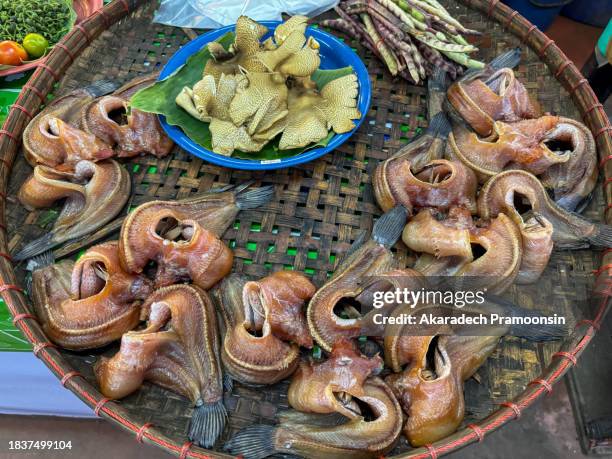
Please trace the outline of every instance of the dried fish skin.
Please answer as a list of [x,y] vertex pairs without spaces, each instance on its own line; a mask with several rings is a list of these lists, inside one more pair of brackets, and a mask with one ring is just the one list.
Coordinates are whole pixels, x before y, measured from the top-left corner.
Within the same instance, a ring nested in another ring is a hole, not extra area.
[[275,28],[274,33],[274,40],[277,45],[281,45],[292,33],[296,31],[303,34],[305,33],[307,27],[308,17],[301,15],[294,15],[284,22],[280,24]]
[[202,80],[198,81],[192,88],[185,87],[179,94],[176,99],[176,103],[193,116],[205,122],[211,122],[213,117],[226,121],[230,121],[229,106],[236,93],[238,87],[246,87],[248,80],[244,75],[228,75],[222,74],[217,84],[211,75],[204,76]]
[[287,115],[287,107],[288,89],[282,76],[275,73],[265,73],[247,72],[245,75],[249,84],[237,87],[235,96],[230,103],[229,114],[232,122],[237,126],[247,125],[250,134],[266,129]]
[[295,87],[289,91],[287,125],[280,139],[279,146],[280,150],[302,147],[325,137],[330,129],[339,134],[351,131],[355,126],[353,120],[361,118],[362,115],[356,107],[356,99],[358,92],[357,78],[355,74],[349,74],[328,83],[321,89],[320,93],[314,90],[302,89]]
[[[113,241],[95,246],[88,250],[76,264],[68,260],[33,271],[33,304],[44,331],[53,342],[66,349],[81,350],[98,348],[116,340],[139,323],[141,302],[152,290],[150,282],[142,276],[129,274],[121,270],[117,256],[117,242]],[[103,283],[92,283],[90,275],[93,268],[106,278]]]
[[28,209],[49,207],[59,199],[65,198],[64,206],[51,231],[41,238],[27,244],[15,256],[16,261],[26,259],[50,249],[65,241],[89,234],[115,218],[123,208],[130,194],[131,184],[129,175],[123,166],[112,159],[97,163],[86,161],[80,161],[75,165],[74,172],[61,172],[42,165],[36,166],[32,174],[21,186],[18,196],[19,201]]
[[[282,41],[276,43],[276,48],[268,50],[264,49],[257,54],[257,58],[266,68],[269,72],[279,72],[286,76],[305,77],[309,76],[319,67],[320,63],[319,50],[320,46],[318,42],[310,36],[307,40],[304,33],[305,25],[295,28],[284,37]],[[274,35],[283,35],[284,31],[279,33]]]
[[567,211],[552,201],[538,178],[526,171],[510,170],[501,173],[489,179],[481,189],[478,199],[479,214],[484,218],[491,218],[503,212],[509,215],[514,214],[513,219],[523,218],[515,206],[515,198],[523,198],[527,200],[532,211],[548,220],[553,227],[552,237],[555,247],[572,249],[588,247],[590,245],[601,247],[610,247],[612,243],[612,231],[609,225],[589,222],[577,214]]
[[210,43],[207,48],[211,53],[212,58],[207,61],[203,72],[203,76],[211,75],[217,82],[223,74],[230,75],[239,74],[241,68],[250,72],[266,72],[266,67],[255,56],[261,50],[260,40],[267,33],[268,29],[249,18],[245,16],[240,16],[237,21],[236,26],[236,36],[234,44],[230,46],[230,50],[225,50],[222,45],[215,43]]
[[227,417],[222,398],[223,392],[222,376],[217,335],[217,322],[215,310],[209,297],[202,289],[188,285],[173,285],[158,290],[148,298],[143,307],[147,323],[146,329],[127,333],[123,336],[120,349],[111,359],[103,357],[95,366],[95,373],[102,393],[109,398],[122,398],[134,391],[146,380],[167,388],[189,399],[195,408],[192,417],[189,434],[191,440],[205,447],[211,447],[223,430]]
[[[223,320],[224,335],[221,354],[224,365],[230,375],[238,381],[254,384],[271,384],[287,377],[293,373],[299,364],[299,342],[309,345],[313,343],[308,335],[303,333],[302,307],[315,289],[305,277],[298,273],[288,272],[280,276],[276,273],[253,284],[244,276],[233,274],[227,277],[211,291]],[[284,323],[284,327],[278,327],[282,318],[295,323]],[[284,340],[289,337],[292,342]]]
[[257,425],[248,427],[242,430],[225,445],[225,449],[235,455],[263,458],[276,453],[299,455],[306,458],[329,459],[343,458],[360,459],[373,459],[379,457],[392,449],[400,435],[403,421],[401,409],[390,388],[381,379],[374,377],[367,380],[364,386],[365,394],[359,397],[362,403],[368,405],[376,419],[367,420],[360,416],[343,422],[335,416],[331,419],[325,419],[330,415],[308,414],[290,411],[280,415],[280,422],[278,426]]
[[538,118],[540,111],[539,105],[531,100],[524,86],[515,76],[511,68],[501,68],[483,80],[484,75],[477,75],[456,82],[449,87],[447,95],[450,107],[481,136],[487,136],[492,135],[495,121],[514,122],[524,119]]
[[504,170],[511,169],[522,169],[537,175],[543,174],[550,168],[556,166],[561,167],[570,160],[570,154],[565,151],[553,151],[548,147],[546,142],[553,140],[555,131],[560,122],[560,117],[546,115],[537,119],[531,120],[525,120],[509,124],[495,121],[494,128],[494,137],[483,139],[459,125],[455,126],[449,137],[449,145],[452,155],[477,172],[482,181]]
[[382,165],[375,176],[377,202],[385,207],[400,204],[411,210],[418,210],[424,208],[434,208],[443,212],[453,207],[463,207],[475,214],[476,208],[476,200],[477,178],[473,171],[458,161],[450,161],[443,159],[434,160],[425,165],[419,171],[414,171],[410,162],[400,157]]
[[265,143],[259,140],[255,140],[255,136],[250,135],[246,127],[242,126],[237,126],[229,121],[225,121],[213,118],[209,126],[212,137],[212,147],[214,152],[226,156],[230,156],[236,149],[247,152],[256,152],[262,149]]
[[382,358],[377,355],[371,359],[359,353],[354,343],[346,339],[335,344],[328,359],[322,362],[302,361],[293,376],[288,391],[288,400],[291,407],[301,412],[326,414],[331,413],[339,413],[350,419],[360,416],[359,407],[351,401],[353,397],[363,396],[365,392],[363,386],[367,378],[378,373],[382,369],[383,363]]

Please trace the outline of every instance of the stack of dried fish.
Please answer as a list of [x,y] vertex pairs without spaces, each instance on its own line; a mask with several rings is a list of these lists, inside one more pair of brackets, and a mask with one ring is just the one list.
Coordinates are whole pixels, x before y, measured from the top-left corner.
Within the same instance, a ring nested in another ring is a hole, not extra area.
[[[202,446],[211,447],[224,429],[227,416],[223,401],[223,384],[216,312],[206,290],[211,287],[231,271],[233,253],[219,238],[235,219],[240,210],[258,207],[270,199],[273,191],[271,187],[251,188],[247,184],[206,193],[174,202],[153,201],[137,207],[123,223],[119,241],[107,242],[91,248],[75,263],[65,259],[54,265],[48,253],[33,260],[32,289],[34,306],[44,329],[51,340],[64,348],[79,350],[99,348],[121,338],[120,350],[111,359],[103,358],[96,364],[96,374],[102,393],[109,398],[122,398],[136,391],[145,380],[167,388],[189,399],[194,408],[189,433],[190,438]],[[283,303],[275,306],[279,318],[283,317]],[[155,261],[156,268],[151,270],[150,261]],[[183,281],[191,281],[194,285],[185,285]]]
[[25,181],[19,193],[19,200],[27,209],[51,207],[58,200],[65,199],[63,208],[51,231],[39,239],[30,242],[13,257],[18,261],[32,257],[67,241],[88,235],[108,223],[120,213],[129,198],[131,187],[130,176],[123,166],[110,157],[130,157],[148,152],[162,158],[171,151],[173,144],[161,128],[157,116],[137,110],[127,111],[128,101],[136,91],[153,83],[156,76],[147,76],[133,80],[120,88],[108,81],[101,81],[82,89],[78,89],[51,102],[27,126],[23,135],[24,156],[34,168],[33,174]]
[[422,84],[428,75],[432,75],[435,69],[439,68],[450,74],[453,79],[463,73],[463,67],[472,68],[481,68],[485,66],[482,62],[472,59],[469,55],[478,49],[466,41],[462,34],[480,34],[477,31],[465,28],[436,0],[342,0],[335,10],[341,18],[321,21],[320,25],[338,30],[350,36],[361,43],[383,61],[393,76],[399,75],[414,84]]
[[[579,122],[558,116],[541,115],[539,105],[531,99],[511,68],[519,63],[520,51],[514,50],[500,56],[480,71],[471,71],[450,86],[445,107],[454,123],[452,129],[443,112],[435,114],[427,133],[379,165],[374,176],[374,190],[379,205],[385,210],[400,204],[410,210],[413,216],[404,230],[403,240],[408,247],[420,255],[414,269],[428,276],[459,276],[479,278],[491,292],[501,293],[514,283],[531,283],[536,281],[545,269],[553,248],[610,247],[612,232],[610,226],[588,222],[573,211],[590,195],[596,182],[596,147],[590,131]],[[438,82],[430,87],[441,89],[445,86],[444,75],[437,72]],[[448,135],[446,151],[442,140]]]

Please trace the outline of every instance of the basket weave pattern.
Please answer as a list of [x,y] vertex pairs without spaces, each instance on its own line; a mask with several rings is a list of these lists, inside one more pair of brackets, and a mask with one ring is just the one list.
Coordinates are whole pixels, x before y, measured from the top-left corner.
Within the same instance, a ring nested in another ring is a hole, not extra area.
[[[387,158],[427,126],[426,89],[392,81],[379,62],[357,44],[353,44],[367,65],[372,79],[373,104],[362,127],[346,144],[323,158],[300,167],[265,173],[233,171],[206,163],[177,148],[169,157],[160,160],[146,155],[126,164],[134,180],[132,207],[152,199],[176,199],[222,184],[237,183],[253,178],[275,185],[276,199],[262,209],[243,212],[223,237],[235,251],[235,270],[260,277],[279,269],[293,269],[309,274],[317,286],[322,284],[360,231],[371,229],[373,217],[381,214],[374,200],[370,178],[379,160]],[[35,352],[64,384],[97,412],[135,434],[138,440],[153,443],[178,456],[203,458],[221,455],[184,443],[190,411],[186,400],[150,384],[119,403],[107,400],[96,390],[91,364],[98,356],[59,350],[50,344],[38,325],[21,290],[25,273],[21,266],[13,267],[8,252],[25,240],[42,235],[41,211],[27,212],[12,199],[30,169],[19,152],[20,134],[51,90],[60,95],[104,77],[123,82],[143,73],[155,72],[189,38],[179,29],[150,24],[156,2],[116,0],[70,33],[31,78],[0,131],[0,207],[0,292],[20,329],[33,344]],[[572,366],[591,339],[608,305],[608,297],[602,298],[599,309],[578,311],[575,304],[586,304],[596,283],[603,285],[610,282],[611,254],[585,251],[555,253],[541,281],[533,289],[511,289],[515,301],[575,318],[576,332],[559,348],[558,344],[537,345],[506,337],[480,372],[481,384],[469,381],[466,388],[466,426],[453,435],[425,448],[409,449],[404,439],[391,454],[431,459],[478,440],[515,417],[542,395]],[[603,181],[585,215],[594,220],[606,219],[612,200],[608,177],[612,177],[612,132],[602,107],[578,70],[544,34],[499,1],[469,0],[451,3],[450,13],[466,25],[486,32],[477,42],[485,61],[512,47],[521,46],[525,52],[517,75],[548,111],[584,120],[597,139]],[[231,431],[256,422],[273,423],[277,412],[287,407],[285,382],[263,390],[239,385],[226,398]],[[395,251],[400,264],[411,263],[407,252],[400,247]],[[69,247],[57,250],[56,255],[70,255],[73,250]],[[564,290],[563,286],[574,284],[582,287]]]

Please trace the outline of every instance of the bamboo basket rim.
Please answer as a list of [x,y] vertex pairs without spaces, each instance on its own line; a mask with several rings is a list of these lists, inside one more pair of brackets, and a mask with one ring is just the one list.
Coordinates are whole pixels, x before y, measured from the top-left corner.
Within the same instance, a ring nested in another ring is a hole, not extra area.
[[[6,303],[14,323],[24,334],[33,347],[33,353],[46,364],[65,387],[73,392],[94,411],[96,415],[109,420],[135,435],[137,441],[153,444],[180,458],[192,458],[232,457],[225,454],[196,447],[189,442],[181,443],[165,435],[150,423],[135,423],[120,405],[104,397],[66,362],[53,343],[49,342],[29,307],[23,290],[18,284],[8,250],[8,238],[6,226],[6,195],[9,176],[20,145],[20,138],[27,123],[37,113],[54,84],[82,51],[102,32],[138,8],[146,0],[114,0],[69,32],[38,67],[12,106],[0,132],[0,296]],[[593,319],[579,322],[572,334],[539,377],[530,382],[522,393],[511,401],[503,402],[498,409],[485,418],[435,443],[394,456],[396,458],[435,459],[476,441],[482,442],[487,434],[520,417],[522,411],[545,394],[552,392],[553,386],[577,361],[594,336],[610,306],[610,275],[612,271],[612,247],[602,251],[601,267],[592,273],[596,278],[595,287],[603,285],[603,296]],[[585,78],[552,40],[517,12],[497,0],[460,0],[466,5],[482,12],[499,23],[533,49],[568,91],[594,136],[598,147],[600,169],[605,190],[606,206],[602,213],[605,220],[609,221],[607,212],[612,206],[612,189],[607,186],[612,180],[612,128],[603,108]]]

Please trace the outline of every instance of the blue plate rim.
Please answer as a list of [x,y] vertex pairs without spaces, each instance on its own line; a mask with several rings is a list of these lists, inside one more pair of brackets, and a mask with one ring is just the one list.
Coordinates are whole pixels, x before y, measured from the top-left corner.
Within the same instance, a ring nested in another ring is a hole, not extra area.
[[[285,158],[273,160],[252,160],[223,156],[206,149],[193,141],[178,127],[167,123],[165,116],[158,115],[161,125],[170,138],[183,149],[197,157],[213,164],[236,169],[247,170],[269,170],[289,167],[312,161],[336,149],[348,140],[359,128],[365,119],[371,103],[371,85],[366,66],[356,53],[348,46],[336,37],[324,31],[309,26],[307,30],[310,35],[323,35],[328,42],[332,42],[335,47],[342,48],[345,53],[350,53],[354,55],[356,64],[351,66],[357,76],[359,85],[358,104],[362,115],[355,123],[355,128],[347,133],[334,135],[327,146],[314,148],[303,153]],[[189,57],[199,51],[208,43],[235,29],[235,23],[203,34],[188,42],[172,55],[159,74],[158,81],[166,78],[179,69],[186,62]],[[272,30],[282,23],[281,21],[257,21]],[[362,106],[366,109],[361,110]]]

